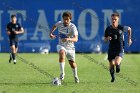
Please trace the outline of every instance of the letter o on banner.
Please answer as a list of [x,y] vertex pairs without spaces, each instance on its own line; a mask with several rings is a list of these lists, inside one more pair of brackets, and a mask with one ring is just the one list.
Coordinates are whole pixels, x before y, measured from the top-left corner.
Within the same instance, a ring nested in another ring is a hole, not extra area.
[[[79,17],[78,22],[78,27],[79,33],[82,38],[82,39],[87,40],[91,40],[95,38],[97,34],[99,26],[99,20],[97,15],[96,12],[91,9],[86,9],[82,11]],[[91,31],[90,35],[86,35],[86,18],[87,14],[90,14],[91,16]]]

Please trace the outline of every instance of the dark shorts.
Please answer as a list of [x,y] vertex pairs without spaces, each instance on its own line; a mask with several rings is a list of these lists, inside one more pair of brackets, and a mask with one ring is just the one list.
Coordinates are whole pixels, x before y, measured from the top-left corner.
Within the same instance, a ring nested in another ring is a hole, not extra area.
[[109,62],[115,59],[116,56],[118,56],[122,58],[123,58],[124,52],[110,52],[112,51],[108,52],[108,60]]
[[18,41],[16,40],[10,40],[10,46],[15,45],[16,49],[18,46]]

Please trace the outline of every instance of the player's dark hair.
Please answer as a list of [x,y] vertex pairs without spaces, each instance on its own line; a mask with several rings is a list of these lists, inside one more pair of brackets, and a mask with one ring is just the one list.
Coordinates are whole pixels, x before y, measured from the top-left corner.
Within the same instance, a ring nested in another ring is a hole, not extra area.
[[70,12],[67,11],[63,13],[62,17],[64,18],[65,17],[70,17],[68,18],[72,19],[72,16]]
[[113,17],[114,16],[120,17],[119,13],[118,12],[114,12],[111,16]]
[[17,16],[14,14],[10,16],[12,17],[10,18],[13,18]]

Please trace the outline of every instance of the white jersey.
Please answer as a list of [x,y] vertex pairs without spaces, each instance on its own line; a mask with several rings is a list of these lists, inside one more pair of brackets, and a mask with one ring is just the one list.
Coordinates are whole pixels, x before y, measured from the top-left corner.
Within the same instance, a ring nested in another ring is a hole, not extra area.
[[67,47],[74,47],[74,42],[66,41],[68,42],[63,42],[62,39],[65,38],[72,38],[75,36],[73,35],[78,35],[78,32],[76,26],[72,23],[71,22],[68,26],[64,26],[63,22],[61,21],[58,22],[54,25],[58,28],[59,38],[59,45],[61,45]]

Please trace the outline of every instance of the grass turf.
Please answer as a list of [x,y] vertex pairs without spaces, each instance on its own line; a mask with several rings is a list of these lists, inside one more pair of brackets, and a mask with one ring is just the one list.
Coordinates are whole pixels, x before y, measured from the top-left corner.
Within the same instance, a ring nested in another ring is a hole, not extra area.
[[106,54],[76,54],[76,62],[78,66],[78,74],[80,79],[80,83],[79,84],[75,84],[71,68],[66,59],[65,74],[66,72],[64,83],[60,86],[53,86],[51,83],[53,77],[59,77],[60,72],[59,69],[58,58],[58,54],[54,53],[51,53],[47,55],[40,54],[24,53],[18,54],[17,63],[16,65],[12,63],[8,63],[9,55],[8,53],[1,53],[0,56],[0,93],[86,93],[136,93],[140,93],[140,73],[139,75],[140,69],[140,62],[139,60],[140,54],[125,54],[124,58],[121,65],[121,72],[118,74],[116,74],[116,81],[113,83],[110,82],[110,77],[107,67],[108,69],[108,64],[107,60],[104,60],[106,56]]

